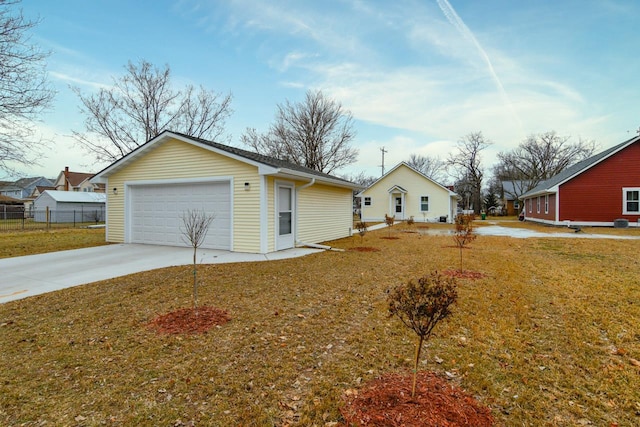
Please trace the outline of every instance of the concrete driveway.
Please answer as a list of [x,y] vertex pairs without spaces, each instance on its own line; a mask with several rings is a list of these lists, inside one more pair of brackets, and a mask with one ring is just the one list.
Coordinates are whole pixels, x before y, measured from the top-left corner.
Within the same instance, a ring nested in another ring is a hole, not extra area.
[[[10,258],[0,259],[0,304],[10,301],[57,290],[149,270],[180,265],[187,265],[193,262],[193,250],[189,248],[132,244],[114,244],[103,246]],[[256,254],[238,253],[219,250],[199,249],[197,262],[203,264],[264,261],[298,257],[321,251],[320,249],[294,248],[267,254]]]

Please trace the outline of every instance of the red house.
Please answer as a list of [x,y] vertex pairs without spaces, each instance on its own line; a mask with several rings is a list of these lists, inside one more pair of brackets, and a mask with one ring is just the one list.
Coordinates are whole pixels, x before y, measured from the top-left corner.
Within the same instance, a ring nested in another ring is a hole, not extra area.
[[627,219],[630,226],[640,226],[640,135],[574,165],[557,175],[541,183],[521,197],[526,220],[555,225],[613,226],[616,219]]

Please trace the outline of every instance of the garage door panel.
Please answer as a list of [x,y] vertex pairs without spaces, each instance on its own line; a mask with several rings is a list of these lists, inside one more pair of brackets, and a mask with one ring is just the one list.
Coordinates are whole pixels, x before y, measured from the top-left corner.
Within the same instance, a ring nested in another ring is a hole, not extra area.
[[131,242],[177,246],[189,246],[184,240],[182,232],[183,226],[182,215],[189,210],[203,210],[207,213],[215,216],[202,247],[218,249],[230,249],[231,235],[231,207],[230,182],[217,182],[213,183],[193,183],[183,184],[131,186],[131,227]]

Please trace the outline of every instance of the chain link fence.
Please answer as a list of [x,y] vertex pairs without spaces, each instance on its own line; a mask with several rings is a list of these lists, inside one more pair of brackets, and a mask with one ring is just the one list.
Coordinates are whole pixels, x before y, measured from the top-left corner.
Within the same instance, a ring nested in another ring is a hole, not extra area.
[[25,210],[20,206],[0,205],[0,231],[11,231],[62,228],[84,227],[94,225],[101,225],[105,223],[105,211],[104,207],[81,207],[77,209],[53,210],[49,209],[41,210]]

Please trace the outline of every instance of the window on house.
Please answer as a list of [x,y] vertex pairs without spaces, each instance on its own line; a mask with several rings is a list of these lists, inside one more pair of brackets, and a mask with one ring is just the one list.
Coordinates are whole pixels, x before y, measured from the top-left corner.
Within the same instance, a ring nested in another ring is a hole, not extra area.
[[426,212],[429,211],[429,197],[427,196],[421,196],[420,201],[420,209],[422,212]]
[[640,188],[623,188],[623,214],[640,214]]
[[514,204],[514,209],[517,210],[519,209],[519,201],[517,200],[515,200],[513,206]]
[[540,213],[540,197],[541,196],[537,197],[536,202],[537,213]]
[[372,202],[371,197],[364,197],[364,206],[371,206],[372,204]]
[[529,199],[529,213],[532,213],[532,199]]
[[545,215],[546,214],[548,214],[549,210],[549,195],[545,195],[544,208]]

